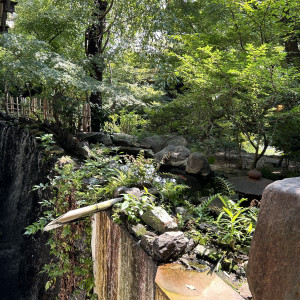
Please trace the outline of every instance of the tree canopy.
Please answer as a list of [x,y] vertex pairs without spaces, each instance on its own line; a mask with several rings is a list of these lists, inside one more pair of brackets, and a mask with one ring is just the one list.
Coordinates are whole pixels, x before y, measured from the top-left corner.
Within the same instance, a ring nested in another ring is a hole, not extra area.
[[[60,1],[52,0],[35,1],[24,0],[17,3],[14,28],[0,38],[1,75],[0,90],[2,94],[22,95],[29,91],[42,97],[51,98],[61,106],[72,107],[85,102],[90,102],[92,107],[94,130],[100,130],[108,116],[122,109],[134,110],[149,119],[150,129],[166,133],[179,133],[187,135],[192,142],[205,141],[223,147],[228,144],[235,144],[239,150],[246,139],[254,148],[256,155],[253,168],[269,144],[288,154],[292,151],[285,148],[274,135],[274,127],[279,136],[285,135],[278,125],[290,114],[298,125],[299,115],[299,86],[300,52],[298,44],[300,36],[300,3],[296,0],[251,0],[247,1],[233,0],[193,0],[137,1],[91,0],[87,1],[67,0]],[[284,107],[282,112],[275,112],[278,105]],[[292,122],[290,131],[298,126]]]

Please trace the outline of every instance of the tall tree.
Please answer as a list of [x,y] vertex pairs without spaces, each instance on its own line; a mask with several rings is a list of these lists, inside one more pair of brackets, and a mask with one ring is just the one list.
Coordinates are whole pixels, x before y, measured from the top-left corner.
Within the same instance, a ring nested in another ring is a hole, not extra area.
[[[90,59],[91,67],[91,76],[100,82],[104,81],[103,80],[103,74],[105,67],[104,52],[108,44],[110,36],[110,29],[112,22],[107,29],[106,16],[110,11],[113,7],[114,1],[112,0],[109,6],[107,1],[95,0],[94,3],[94,9],[93,14],[94,20],[87,30],[85,40],[85,49],[87,57]],[[102,94],[99,90],[91,94],[90,99],[91,106],[92,126],[92,131],[98,131],[100,127],[103,122],[103,116],[102,109],[103,105]]]

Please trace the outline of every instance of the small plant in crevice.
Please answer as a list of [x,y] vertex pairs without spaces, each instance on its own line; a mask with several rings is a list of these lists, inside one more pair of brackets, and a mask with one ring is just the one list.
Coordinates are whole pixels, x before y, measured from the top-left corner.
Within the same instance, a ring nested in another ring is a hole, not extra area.
[[42,147],[47,151],[50,151],[52,148],[53,144],[55,144],[55,141],[53,139],[53,134],[44,134],[42,135],[41,135],[39,139],[41,140]]
[[121,217],[120,214],[122,213],[126,216],[128,221],[133,223],[137,223],[140,222],[140,218],[146,210],[151,209],[153,209],[155,206],[154,200],[154,196],[149,193],[147,189],[148,188],[144,188],[144,193],[145,194],[140,197],[136,197],[135,195],[131,194],[126,194],[122,197],[124,197],[124,202],[116,204],[113,209],[114,213],[113,214],[113,220],[118,223],[122,222],[121,221]]

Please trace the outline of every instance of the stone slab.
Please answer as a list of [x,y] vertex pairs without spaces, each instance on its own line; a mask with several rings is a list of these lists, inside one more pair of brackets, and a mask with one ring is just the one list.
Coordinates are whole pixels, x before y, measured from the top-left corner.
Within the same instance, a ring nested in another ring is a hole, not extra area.
[[267,186],[273,182],[274,181],[267,179],[263,178],[257,179],[259,180],[249,178],[248,176],[241,176],[239,177],[231,177],[227,180],[232,184],[235,191],[239,192],[244,194],[251,195],[261,196],[264,190]]

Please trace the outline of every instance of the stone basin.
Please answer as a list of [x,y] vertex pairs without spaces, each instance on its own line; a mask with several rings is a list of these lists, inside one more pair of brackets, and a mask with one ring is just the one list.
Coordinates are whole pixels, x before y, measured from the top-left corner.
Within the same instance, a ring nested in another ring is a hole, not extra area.
[[166,264],[158,268],[155,281],[158,288],[156,299],[169,300],[230,300],[240,300],[244,299],[220,278],[217,274],[210,271],[203,272],[199,272],[192,270],[185,270],[181,264]]

